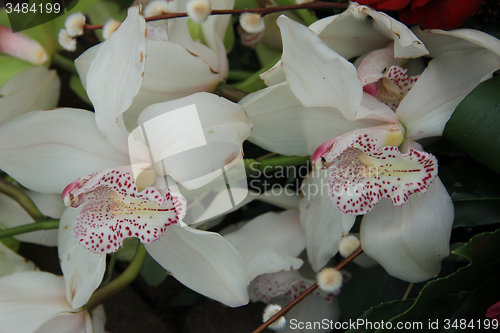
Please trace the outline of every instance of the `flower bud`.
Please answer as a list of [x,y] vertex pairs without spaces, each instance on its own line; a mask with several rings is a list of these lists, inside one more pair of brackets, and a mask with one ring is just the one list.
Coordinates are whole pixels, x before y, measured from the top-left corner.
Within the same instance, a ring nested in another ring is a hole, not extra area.
[[265,24],[263,19],[261,15],[253,13],[242,13],[239,21],[242,28],[246,31],[250,33],[258,33],[263,31],[265,27]]
[[328,293],[333,293],[339,290],[342,285],[343,278],[340,272],[334,268],[325,268],[319,272],[318,271],[317,278],[317,283],[320,289]]
[[187,4],[187,13],[190,19],[196,23],[203,23],[207,19],[211,12],[211,4],[209,0],[190,0]]
[[81,13],[79,11],[68,16],[65,22],[65,27],[67,32],[69,36],[74,37],[80,36],[83,35],[85,22],[85,16]]
[[[276,304],[268,304],[264,310],[263,317],[263,322],[266,322],[276,314],[282,309],[282,307]],[[271,324],[271,325],[267,327],[274,330],[279,330],[284,328],[286,324],[286,320],[284,316],[280,316],[276,321]]]
[[68,51],[75,51],[77,46],[75,38],[70,36],[67,31],[66,29],[61,29],[58,35],[58,41],[59,43],[63,48],[64,49]]

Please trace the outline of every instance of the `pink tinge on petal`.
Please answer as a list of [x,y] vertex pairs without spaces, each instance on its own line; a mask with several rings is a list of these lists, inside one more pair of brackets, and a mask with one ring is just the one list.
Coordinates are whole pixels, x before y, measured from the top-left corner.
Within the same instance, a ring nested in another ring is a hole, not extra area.
[[125,238],[136,237],[145,244],[161,239],[166,227],[172,225],[178,225],[186,213],[186,200],[182,195],[168,189],[163,191],[153,187],[148,187],[138,193],[131,174],[131,167],[124,167],[97,173],[84,177],[69,185],[65,190],[66,197],[71,196],[73,207],[83,206],[74,223],[73,232],[74,236],[84,248],[96,253],[109,253],[116,252]]
[[377,93],[376,97],[395,111],[399,105],[401,101],[406,95],[417,81],[419,76],[415,76],[409,77],[406,75],[407,69],[397,66],[392,66],[384,75],[381,80],[377,82]]
[[338,137],[328,153],[323,156],[327,162],[326,167],[330,171],[329,188],[329,194],[334,204],[343,212],[350,215],[360,215],[368,213],[381,198],[389,198],[395,206],[400,206],[406,203],[410,195],[417,192],[424,193],[437,174],[437,160],[433,155],[410,148],[408,154],[402,154],[396,146],[400,144],[398,132],[391,133],[391,127],[385,129],[387,133],[383,134],[383,127],[373,128],[353,131]]
[[4,26],[0,26],[0,52],[7,54],[20,59],[28,61],[36,65],[39,65],[48,60],[48,56],[42,46],[36,41],[27,37],[19,32],[15,33],[10,29]]
[[369,84],[374,83],[381,79],[390,67],[396,65],[401,65],[404,61],[401,59],[395,59],[394,52],[394,46],[392,42],[388,46],[383,49],[379,49],[371,52],[363,59],[358,67],[358,71],[357,72],[363,86],[363,87]]
[[[282,272],[263,274],[257,277],[252,281],[249,287],[249,291],[250,299],[255,302],[260,301],[267,303],[271,302],[274,298],[281,297],[285,298],[290,302],[298,297],[311,286],[314,284],[314,281],[304,278],[296,271],[280,271]],[[331,303],[333,300],[333,294],[328,294],[318,289],[315,292],[316,295],[323,297],[326,301]]]
[[375,82],[373,82],[368,84],[364,86],[363,87],[363,91],[375,97],[377,96],[378,92],[377,83]]

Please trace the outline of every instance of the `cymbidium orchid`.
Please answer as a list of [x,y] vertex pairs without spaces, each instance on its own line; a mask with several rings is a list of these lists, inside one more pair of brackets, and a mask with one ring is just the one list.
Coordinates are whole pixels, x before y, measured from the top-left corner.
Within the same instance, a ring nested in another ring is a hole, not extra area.
[[[68,208],[61,217],[59,249],[64,275],[72,295],[84,303],[101,282],[105,264],[104,255],[87,251],[84,247],[99,253],[110,253],[118,248],[123,238],[138,237],[145,244],[150,255],[175,277],[193,290],[231,306],[238,306],[247,303],[248,272],[243,261],[231,244],[218,234],[174,225],[181,217],[182,196],[174,193],[176,186],[165,187],[164,174],[156,174],[145,143],[138,137],[130,137],[123,125],[122,114],[128,109],[140,87],[147,53],[146,23],[137,6],[130,8],[127,18],[113,34],[98,49],[86,77],[87,93],[95,108],[95,114],[84,110],[66,108],[47,111],[36,111],[17,118],[0,127],[0,168],[28,188],[48,193],[62,193],[66,203],[78,208]],[[161,144],[166,151],[181,151],[192,143],[192,118],[186,118],[179,112],[169,112],[190,106],[195,107],[198,116],[197,123],[207,143],[219,142],[230,144],[231,148],[216,156],[216,165],[224,167],[238,157],[242,143],[250,134],[251,124],[242,108],[236,104],[207,93],[199,93],[179,100],[152,105],[143,111],[144,127],[147,121],[162,114],[169,114],[169,122],[160,122]],[[135,179],[132,169],[138,165],[144,166],[146,180]],[[92,263],[93,270],[80,270],[80,262]],[[185,161],[186,170],[191,170],[190,161]],[[80,242],[70,240],[74,232]],[[27,134],[22,137],[15,136],[22,131]],[[178,171],[183,169],[182,165],[176,165]]]
[[[223,42],[226,30],[231,18],[227,15],[216,15],[210,17],[200,25],[200,33],[206,44],[192,38],[188,28],[188,18],[179,18],[168,20],[155,21],[147,23],[148,27],[147,60],[144,70],[144,77],[139,91],[124,116],[125,123],[133,129],[136,125],[138,115],[148,105],[184,97],[197,92],[214,92],[217,85],[226,79],[228,72],[228,63],[225,48]],[[75,63],[82,81],[85,87],[88,69],[100,46],[98,45],[89,49],[77,59]],[[169,12],[186,12],[187,0],[171,1],[165,6]],[[211,1],[212,9],[232,9],[234,5],[234,0],[217,0]],[[154,13],[150,16],[157,15],[161,13]],[[168,54],[168,58],[164,57]]]
[[63,278],[46,272],[19,272],[0,278],[0,331],[5,332],[34,333],[52,332],[67,333],[87,332],[100,333],[104,332],[105,315],[102,305],[95,308],[91,314],[82,308],[75,308],[66,299],[66,293],[65,282]]
[[[451,33],[447,44],[449,52],[429,52],[435,57],[425,68],[419,57],[428,53],[424,45],[408,28],[383,14],[362,6],[353,6],[342,14],[315,22],[309,29],[281,16],[278,20],[282,33],[284,50],[281,62],[262,76],[271,87],[250,95],[240,102],[254,122],[253,141],[270,150],[289,155],[310,155],[314,150],[313,161],[328,170],[316,169],[303,183],[304,197],[301,202],[301,221],[306,231],[309,260],[315,270],[319,270],[338,251],[338,241],[353,227],[354,215],[365,214],[361,226],[361,241],[364,251],[383,265],[391,275],[413,282],[425,280],[438,274],[441,261],[449,252],[449,240],[453,218],[453,204],[437,175],[437,162],[433,156],[421,151],[421,146],[413,140],[441,135],[445,124],[460,101],[479,83],[500,67],[498,41],[487,34],[476,32]],[[431,31],[428,35],[443,39],[449,32]],[[356,56],[362,56],[353,64],[345,60]],[[365,44],[365,38],[372,38]]]

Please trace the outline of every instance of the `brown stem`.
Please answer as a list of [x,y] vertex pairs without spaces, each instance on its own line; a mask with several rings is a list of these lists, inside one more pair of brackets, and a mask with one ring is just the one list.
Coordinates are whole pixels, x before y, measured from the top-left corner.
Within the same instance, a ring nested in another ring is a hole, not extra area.
[[[261,332],[275,321],[282,316],[286,315],[289,311],[304,299],[315,291],[318,287],[317,283],[315,283],[305,291],[298,297],[292,301],[288,304],[272,317],[267,321],[260,326],[255,330],[251,333],[257,333]],[[335,266],[335,269],[339,270],[343,268],[347,264],[357,257],[357,256],[363,252],[361,245],[357,250],[348,257],[343,260]]]
[[[212,10],[210,15],[224,15],[231,14],[254,13],[261,14],[259,15],[264,16],[273,13],[284,11],[302,9],[314,9],[331,8],[338,9],[347,8],[349,4],[341,3],[335,3],[319,1],[314,1],[314,2],[292,5],[278,6],[263,8],[239,9],[234,9]],[[188,15],[185,11],[180,13],[167,13],[160,15],[149,17],[144,20],[151,21],[174,18],[183,17],[187,17]],[[89,31],[103,28],[103,25],[91,25],[85,24],[83,29]]]

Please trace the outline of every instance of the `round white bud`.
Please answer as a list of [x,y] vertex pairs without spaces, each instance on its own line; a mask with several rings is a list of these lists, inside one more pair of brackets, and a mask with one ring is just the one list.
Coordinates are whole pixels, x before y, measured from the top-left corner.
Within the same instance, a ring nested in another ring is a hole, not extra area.
[[[268,304],[264,310],[263,315],[263,322],[266,322],[282,309],[282,307],[276,304]],[[273,330],[278,330],[283,329],[286,325],[286,320],[284,316],[281,316],[269,326],[267,327]]]
[[206,21],[211,12],[211,4],[209,0],[189,0],[187,4],[187,13],[189,18],[196,23],[202,23]]
[[253,13],[247,13],[249,12],[241,14],[239,22],[241,27],[247,32],[252,33],[258,33],[263,31],[265,27],[265,24],[263,19],[261,15]]
[[353,235],[348,235],[348,236],[341,238],[341,239],[339,243],[339,252],[341,256],[346,257],[350,256],[360,245],[360,242],[358,238]]
[[67,30],[63,29],[59,30],[58,39],[59,44],[63,47],[64,50],[71,51],[75,51],[77,46],[76,41],[76,39],[68,34]]
[[164,14],[169,12],[168,8],[168,4],[167,1],[161,0],[157,0],[149,3],[144,10],[144,16],[146,17],[150,17]]
[[113,32],[117,30],[121,23],[121,22],[115,20],[111,18],[103,25],[102,32],[103,38],[106,40],[110,37]]
[[73,37],[80,36],[84,33],[84,28],[86,17],[81,13],[79,11],[68,16],[65,22],[65,27],[69,36]]
[[342,281],[343,279],[342,275],[339,271],[334,268],[323,268],[317,275],[317,283],[319,287],[324,291],[328,293],[333,293],[339,290],[342,285]]

